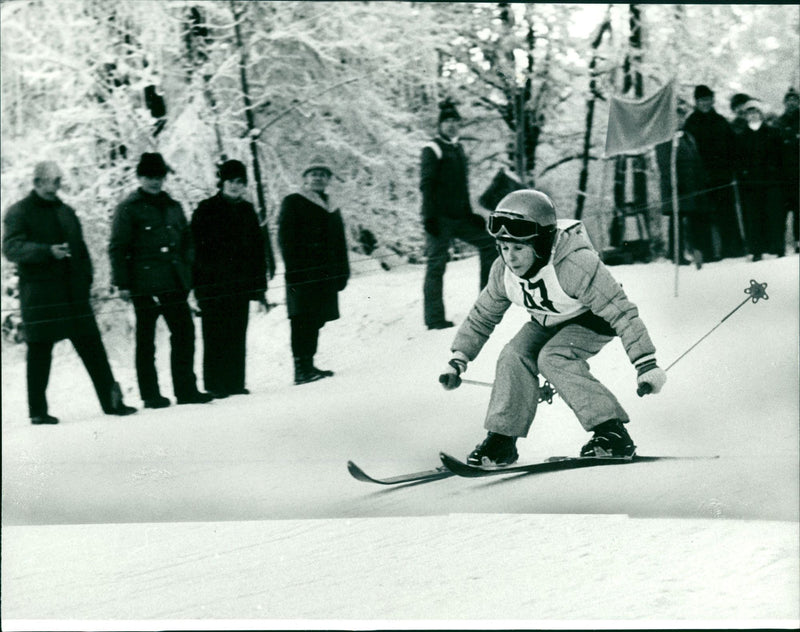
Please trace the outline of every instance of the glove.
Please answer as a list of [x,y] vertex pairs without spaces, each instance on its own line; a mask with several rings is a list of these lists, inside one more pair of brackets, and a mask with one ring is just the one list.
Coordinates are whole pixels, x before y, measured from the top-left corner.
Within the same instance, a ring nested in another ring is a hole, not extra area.
[[433,237],[438,237],[441,233],[439,223],[437,218],[433,217],[428,217],[424,219],[424,227],[425,231]]
[[452,390],[460,386],[461,382],[460,374],[466,371],[467,364],[468,360],[464,354],[460,352],[454,352],[453,356],[450,360],[446,369],[439,377],[439,381],[446,390]]
[[637,374],[637,384],[638,382],[637,394],[641,397],[647,394],[660,392],[664,385],[667,379],[666,373],[657,365],[654,357],[650,356],[636,364]]

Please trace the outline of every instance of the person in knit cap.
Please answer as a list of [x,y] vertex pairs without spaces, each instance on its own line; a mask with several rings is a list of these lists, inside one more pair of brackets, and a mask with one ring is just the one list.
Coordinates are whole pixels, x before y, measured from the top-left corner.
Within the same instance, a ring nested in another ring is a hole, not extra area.
[[734,134],[728,121],[714,109],[714,93],[707,85],[697,85],[694,91],[695,108],[684,123],[684,130],[693,136],[707,177],[708,191],[705,204],[710,208],[709,217],[712,240],[712,252],[703,253],[705,261],[713,261],[727,257],[737,257],[744,254],[743,237],[739,230],[733,187],[733,165],[732,160],[734,140]]
[[170,400],[161,395],[155,363],[155,340],[157,318],[162,315],[170,331],[172,383],[177,404],[205,404],[213,399],[211,395],[198,391],[194,369],[195,333],[192,315],[187,299],[192,286],[191,271],[194,252],[190,228],[180,204],[163,190],[165,179],[172,170],[165,162],[160,153],[143,153],[136,170],[140,186],[116,207],[112,223],[109,252],[113,282],[118,289],[120,298],[132,301],[136,316],[136,368],[140,392],[145,408],[163,408],[170,405]]
[[730,100],[730,107],[731,111],[734,115],[730,122],[731,129],[733,130],[734,134],[741,134],[747,127],[747,120],[742,106],[752,98],[747,93],[735,93]]
[[423,289],[424,305],[424,322],[428,329],[440,329],[452,327],[454,323],[446,319],[443,297],[443,280],[452,241],[457,238],[478,248],[480,259],[480,289],[486,285],[490,268],[497,254],[492,240],[486,238],[484,218],[473,212],[470,199],[467,159],[463,148],[458,138],[461,122],[461,117],[452,101],[446,100],[440,104],[437,136],[423,147],[421,156],[420,185],[422,200],[422,221],[425,233],[427,263]]
[[782,144],[779,131],[765,123],[766,111],[763,103],[756,99],[752,99],[742,106],[748,121],[748,128],[736,138],[734,157],[736,166],[736,178],[738,183],[746,233],[753,261],[759,261],[765,253],[781,256],[785,255],[785,213],[782,208],[780,182],[782,170]]
[[333,172],[329,162],[320,156],[315,156],[301,172],[302,186],[299,190],[285,197],[281,204],[278,222],[278,239],[285,266],[286,298],[287,310],[291,325],[291,348],[294,359],[294,382],[299,385],[333,376],[333,371],[320,369],[314,365],[314,357],[318,349],[319,333],[325,323],[339,318],[338,293],[345,289],[350,273],[345,233],[341,212],[327,191]]
[[246,198],[248,178],[245,165],[237,160],[227,160],[218,168],[218,190],[215,195],[200,202],[192,217],[191,228],[195,249],[193,268],[194,294],[201,311],[203,344],[203,375],[205,391],[217,398],[250,393],[245,385],[246,341],[250,301],[257,301],[265,306],[268,270],[264,238],[254,206]]
[[790,87],[784,97],[784,111],[777,121],[777,127],[780,133],[782,142],[782,186],[784,210],[792,216],[792,237],[795,254],[800,252],[800,237],[798,229],[798,213],[800,190],[800,134],[798,130],[800,118],[800,96],[795,88]]

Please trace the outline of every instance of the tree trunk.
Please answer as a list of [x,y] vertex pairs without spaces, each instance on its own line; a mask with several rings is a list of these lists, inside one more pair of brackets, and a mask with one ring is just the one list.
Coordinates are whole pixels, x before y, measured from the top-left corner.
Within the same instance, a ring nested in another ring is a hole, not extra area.
[[260,162],[257,142],[260,132],[256,126],[251,102],[247,71],[248,57],[247,50],[242,37],[239,19],[245,14],[246,9],[240,12],[236,11],[236,2],[231,0],[230,6],[234,21],[234,32],[236,45],[239,52],[239,59],[240,81],[245,111],[246,123],[255,181],[258,206],[258,216],[264,233],[265,249],[265,255],[270,277],[274,274],[275,266],[275,261],[268,230],[266,205],[264,191],[264,186],[260,168]]
[[594,52],[589,67],[590,78],[589,87],[590,94],[587,102],[586,123],[585,127],[581,169],[579,177],[578,190],[576,205],[575,218],[581,220],[583,212],[588,181],[591,141],[595,103],[599,96],[596,79],[597,51],[606,32],[611,30],[610,7],[591,45]]
[[[644,155],[638,155],[630,158],[623,156],[617,158],[615,168],[614,197],[618,215],[622,215],[623,228],[626,214],[634,216],[640,229],[640,238],[650,239],[649,221],[647,197],[647,162]],[[643,78],[640,70],[642,58],[642,38],[641,7],[632,3],[629,7],[629,25],[630,29],[629,42],[629,51],[624,63],[625,74],[622,93],[626,94],[633,89],[633,96],[638,99],[643,98]],[[632,199],[628,202],[626,192],[628,180],[631,182]]]

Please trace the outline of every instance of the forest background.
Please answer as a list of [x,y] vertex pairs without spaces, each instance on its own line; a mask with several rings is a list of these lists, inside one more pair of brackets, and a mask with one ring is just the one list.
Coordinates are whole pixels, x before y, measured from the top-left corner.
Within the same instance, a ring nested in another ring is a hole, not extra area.
[[[94,303],[103,329],[113,328],[120,308],[110,283],[107,249],[111,214],[122,197],[137,186],[134,167],[142,151],[160,151],[174,170],[165,187],[190,216],[199,200],[216,193],[216,165],[224,158],[237,158],[249,165],[251,195],[276,251],[275,220],[281,199],[298,187],[302,168],[315,154],[327,155],[337,173],[331,189],[345,218],[354,269],[421,263],[424,239],[419,219],[419,158],[422,145],[435,133],[439,102],[447,97],[455,101],[465,121],[462,138],[469,157],[473,207],[484,214],[478,199],[500,169],[523,174],[524,181],[551,194],[562,217],[581,217],[598,249],[608,244],[608,223],[614,206],[608,161],[602,158],[610,96],[647,96],[675,77],[681,98],[691,105],[693,86],[704,82],[716,91],[718,111],[729,118],[728,98],[740,90],[762,99],[773,114],[780,114],[786,88],[798,85],[800,10],[794,5],[638,5],[432,2],[302,2],[143,0],[6,0],[0,4],[2,141],[0,156],[0,198],[3,210],[30,191],[33,164],[45,159],[58,161],[66,175],[62,198],[77,210],[95,266]],[[663,253],[664,231],[654,160],[644,155],[636,167],[649,176],[646,195],[654,252]],[[17,338],[18,306],[14,267],[2,259],[2,318],[5,337]],[[270,301],[282,299],[281,267],[270,286]],[[453,256],[469,254],[470,247],[459,245]]]

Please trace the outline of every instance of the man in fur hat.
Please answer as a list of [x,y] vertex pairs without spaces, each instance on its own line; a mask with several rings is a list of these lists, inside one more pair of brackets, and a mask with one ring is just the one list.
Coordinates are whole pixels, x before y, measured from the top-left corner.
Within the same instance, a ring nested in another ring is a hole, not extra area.
[[171,351],[171,369],[174,393],[178,404],[208,403],[213,397],[197,390],[194,368],[195,334],[191,311],[187,299],[192,286],[191,272],[194,253],[190,228],[179,203],[163,190],[166,177],[171,170],[159,153],[143,153],[136,168],[140,186],[117,206],[113,218],[109,250],[113,280],[122,299],[132,301],[136,316],[136,367],[140,392],[145,408],[163,408],[170,405],[170,400],[161,395],[155,364],[156,321],[162,315],[170,331]]

